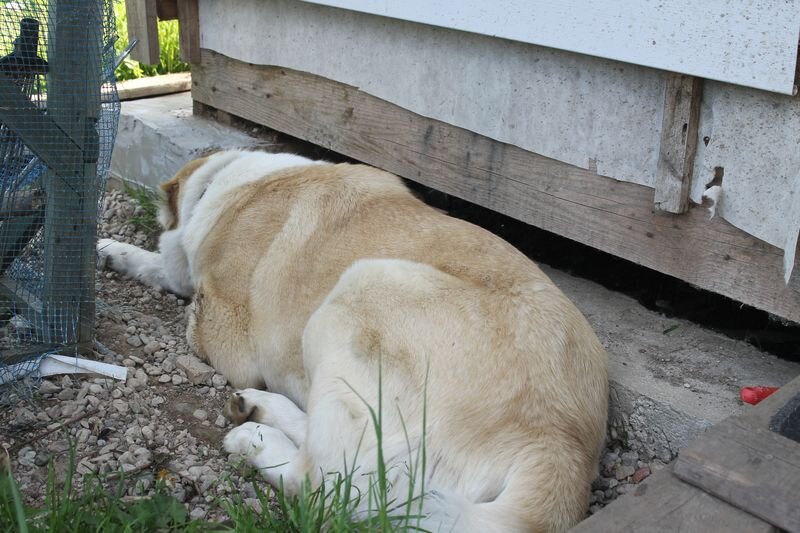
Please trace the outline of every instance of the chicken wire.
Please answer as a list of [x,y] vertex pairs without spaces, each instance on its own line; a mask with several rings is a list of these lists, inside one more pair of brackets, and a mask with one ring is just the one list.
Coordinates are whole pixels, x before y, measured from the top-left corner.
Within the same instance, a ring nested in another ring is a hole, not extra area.
[[33,375],[44,352],[76,353],[78,346],[92,341],[94,312],[95,239],[98,215],[116,132],[120,108],[114,77],[116,34],[112,0],[29,0],[10,2],[0,1],[0,385],[14,377],[7,374]]

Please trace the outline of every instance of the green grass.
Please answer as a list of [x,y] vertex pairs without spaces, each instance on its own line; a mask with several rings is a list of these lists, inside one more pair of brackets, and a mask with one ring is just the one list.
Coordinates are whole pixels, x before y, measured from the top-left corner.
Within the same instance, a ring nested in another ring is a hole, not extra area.
[[[190,66],[180,60],[179,41],[179,29],[177,20],[158,21],[158,28],[160,55],[160,62],[156,65],[146,65],[128,58],[116,69],[115,74],[118,81],[154,76],[163,74],[188,71]],[[119,38],[115,44],[115,48],[117,55],[128,46],[127,17],[124,0],[114,0],[114,7],[117,33]]]
[[154,236],[159,230],[158,218],[159,206],[157,193],[148,188],[141,186],[135,186],[125,182],[124,187],[125,193],[129,196],[142,208],[142,212],[129,218],[128,223],[132,224],[136,230],[146,233],[149,236]]
[[[319,487],[312,489],[307,480],[297,494],[289,496],[282,486],[276,489],[268,486],[253,468],[247,467],[242,472],[252,485],[261,507],[261,512],[245,504],[238,487],[231,485],[233,496],[217,499],[208,506],[227,515],[229,519],[224,522],[192,521],[183,505],[170,495],[163,482],[157,482],[154,494],[146,498],[130,500],[123,497],[131,480],[85,476],[83,491],[74,490],[74,450],[70,454],[66,477],[63,483],[57,483],[52,462],[49,468],[43,507],[36,508],[25,506],[13,475],[6,471],[0,472],[0,531],[18,531],[22,533],[101,532],[144,532],[155,531],[220,532],[234,531],[244,533],[270,532],[279,533],[318,533],[322,531],[334,533],[424,531],[419,527],[423,496],[415,496],[415,481],[425,476],[425,430],[422,437],[422,446],[413,457],[407,431],[406,437],[409,453],[409,491],[406,501],[397,501],[391,498],[386,466],[383,459],[382,438],[383,409],[381,384],[379,380],[379,398],[377,411],[367,404],[378,442],[378,457],[375,473],[368,473],[368,487],[365,494],[360,493],[354,481],[355,477],[366,475],[345,465],[344,472],[327,476]],[[366,497],[368,503],[366,515],[356,516],[356,510]],[[423,429],[426,421],[426,400],[423,406]],[[350,464],[357,464],[357,450]]]

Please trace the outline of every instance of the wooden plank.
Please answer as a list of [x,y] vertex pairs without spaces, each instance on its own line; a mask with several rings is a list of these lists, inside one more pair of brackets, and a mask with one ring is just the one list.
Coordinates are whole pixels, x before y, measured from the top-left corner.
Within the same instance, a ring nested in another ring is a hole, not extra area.
[[136,37],[139,41],[131,53],[131,59],[147,64],[158,64],[160,60],[160,51],[158,37],[158,24],[156,0],[125,0],[127,15],[127,24],[129,41]]
[[129,80],[117,83],[117,89],[120,101],[132,100],[182,92],[186,92],[191,90],[191,73],[187,72],[182,72]]
[[690,186],[696,152],[703,80],[685,75],[670,73],[666,78],[665,97],[655,189],[655,204],[658,209],[671,213],[683,213],[688,210]]
[[800,322],[800,294],[786,287],[783,278],[783,251],[751,236],[718,218],[709,221],[706,209],[692,209],[680,216],[654,212],[652,188],[610,179],[414,113],[346,85],[320,77],[283,68],[252,65],[203,49],[201,63],[193,68],[193,98],[199,102],[311,142],[542,228],[794,321]]
[[198,0],[177,0],[179,27],[180,52],[181,60],[188,63],[199,63],[200,59],[200,33]]
[[680,452],[673,471],[679,478],[772,524],[790,532],[800,532],[800,460],[800,444],[763,428],[759,428],[733,417],[712,428],[694,443]]
[[41,109],[35,106],[20,90],[9,77],[0,75],[0,120],[22,140],[30,150],[34,153],[50,168],[67,175],[75,173],[82,157],[82,153],[75,141],[68,135]]
[[670,468],[664,468],[646,479],[632,490],[570,530],[573,533],[609,533],[628,532],[671,533],[677,531],[689,533],[728,533],[738,531],[752,533],[777,533],[777,529],[770,524],[732,506],[690,485],[681,482],[672,472]]
[[157,0],[157,18],[160,20],[173,20],[178,19],[178,13],[177,0]]

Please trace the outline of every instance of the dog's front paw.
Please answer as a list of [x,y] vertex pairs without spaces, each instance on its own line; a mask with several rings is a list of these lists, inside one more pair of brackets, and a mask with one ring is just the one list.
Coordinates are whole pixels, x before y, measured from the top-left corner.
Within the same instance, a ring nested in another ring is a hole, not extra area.
[[265,445],[264,438],[261,431],[262,425],[254,422],[247,422],[234,428],[228,432],[223,441],[223,448],[230,454],[238,454],[247,457],[251,457],[258,454],[263,450]]
[[112,257],[114,252],[114,248],[120,243],[113,239],[99,239],[97,245],[97,267],[102,270],[105,269],[113,269],[113,261]]

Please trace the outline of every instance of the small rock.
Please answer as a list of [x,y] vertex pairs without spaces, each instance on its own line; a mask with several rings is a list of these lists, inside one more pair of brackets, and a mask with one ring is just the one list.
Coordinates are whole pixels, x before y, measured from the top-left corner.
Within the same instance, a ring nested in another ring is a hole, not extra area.
[[57,385],[47,380],[43,380],[40,385],[39,390],[41,394],[46,395],[57,393],[61,389]]
[[639,457],[636,452],[624,452],[621,456],[622,465],[625,466],[636,467],[638,462]]
[[635,471],[634,467],[628,466],[618,465],[614,470],[614,477],[619,481],[627,478],[633,475]]
[[189,513],[191,520],[196,521],[203,520],[206,516],[207,513],[205,509],[199,507],[194,509]]
[[212,385],[216,388],[222,388],[227,384],[227,380],[224,375],[219,374],[215,374],[212,378]]
[[151,355],[155,353],[157,351],[161,349],[160,344],[158,341],[152,340],[144,346],[144,349],[143,349],[146,354]]
[[223,415],[219,414],[215,421],[215,425],[218,427],[223,428],[226,426],[227,422],[226,418]]
[[205,420],[209,417],[206,411],[202,409],[198,409],[194,411],[193,416],[196,418],[200,420]]
[[57,398],[60,400],[71,400],[75,399],[76,395],[76,391],[73,389],[65,389],[58,393]]
[[650,475],[651,471],[649,467],[645,466],[636,470],[632,477],[632,483],[639,483]]
[[159,378],[158,381],[161,383],[166,383],[172,381],[172,377],[170,375],[166,374],[162,374]]
[[112,403],[113,407],[120,413],[124,414],[128,412],[129,408],[128,403],[121,399],[116,399],[112,401]]
[[203,383],[212,378],[215,372],[213,368],[193,356],[186,355],[178,357],[177,362],[177,367],[185,371],[188,378],[195,385]]
[[43,451],[39,451],[41,452],[37,453],[34,459],[34,463],[40,467],[46,466],[48,464],[51,457],[51,454]]
[[143,343],[142,342],[142,341],[138,335],[133,335],[129,337],[128,337],[126,341],[130,346],[135,347],[141,347]]
[[179,385],[183,382],[183,378],[180,376],[176,374],[174,375],[172,375],[171,380],[174,385]]

